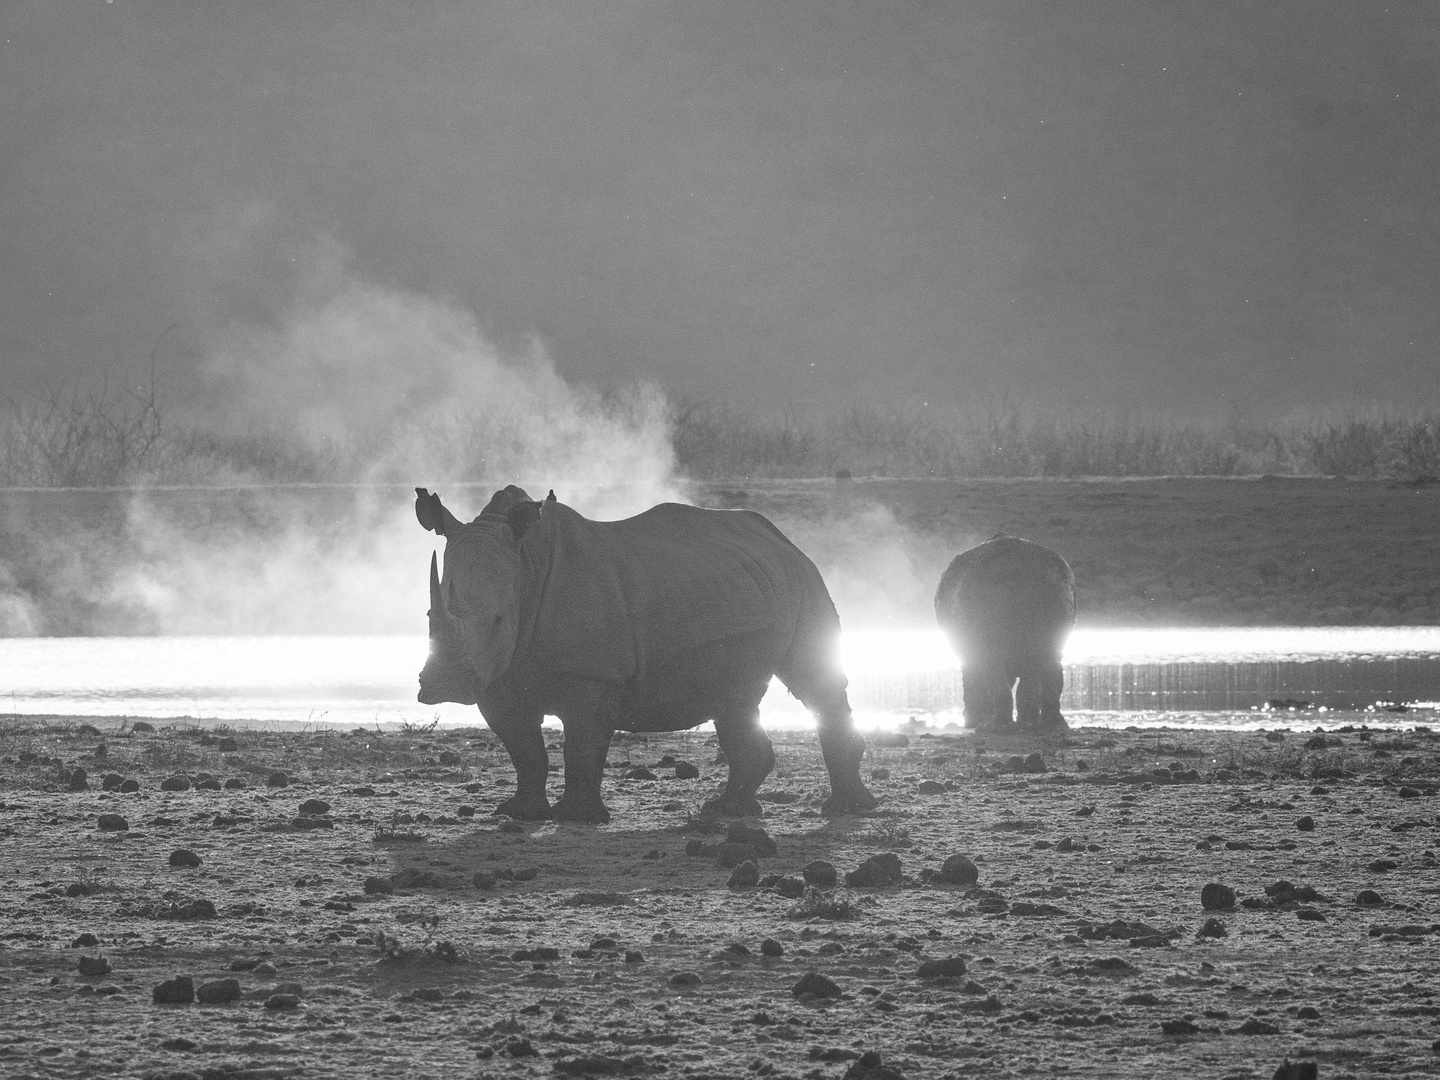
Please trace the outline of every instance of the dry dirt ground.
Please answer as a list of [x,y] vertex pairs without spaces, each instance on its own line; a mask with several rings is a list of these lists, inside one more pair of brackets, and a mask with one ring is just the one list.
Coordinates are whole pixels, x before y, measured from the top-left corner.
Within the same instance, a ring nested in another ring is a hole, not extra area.
[[[1440,864],[1436,864],[1440,738],[1424,728],[1371,732],[1358,715],[1348,731],[1231,734],[1079,727],[1064,744],[1039,747],[922,730],[870,748],[864,768],[881,806],[868,816],[826,821],[817,810],[826,785],[813,734],[777,738],[779,766],[762,791],[766,811],[749,837],[762,885],[731,886],[726,831],[691,814],[724,775],[702,733],[617,740],[604,790],[614,821],[605,827],[507,822],[489,812],[511,789],[510,762],[487,731],[271,733],[9,719],[0,728],[0,1075],[11,1077],[639,1076],[722,1077],[1271,1077],[1287,1056],[1327,1078],[1440,1073]],[[898,859],[897,883],[846,886],[845,876],[878,855]],[[219,1003],[156,1003],[157,986],[182,975]],[[838,869],[840,884],[803,893],[806,866],[823,860]],[[1235,889],[1236,906],[1205,910],[1201,888],[1214,882]],[[133,793],[102,790],[108,773],[139,783]],[[698,765],[698,779],[675,779],[675,762]],[[959,854],[972,859],[979,881],[967,886]],[[161,790],[176,775],[189,789]]]

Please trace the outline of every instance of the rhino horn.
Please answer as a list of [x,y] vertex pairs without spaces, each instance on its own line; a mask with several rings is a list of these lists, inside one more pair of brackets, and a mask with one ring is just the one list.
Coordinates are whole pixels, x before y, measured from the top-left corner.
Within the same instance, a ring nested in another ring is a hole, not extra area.
[[421,487],[417,487],[415,509],[417,519],[423,528],[447,537],[455,536],[462,524],[442,503],[438,494],[432,493]]
[[432,553],[432,560],[430,570],[430,611],[432,615],[445,611],[439,578],[437,554]]

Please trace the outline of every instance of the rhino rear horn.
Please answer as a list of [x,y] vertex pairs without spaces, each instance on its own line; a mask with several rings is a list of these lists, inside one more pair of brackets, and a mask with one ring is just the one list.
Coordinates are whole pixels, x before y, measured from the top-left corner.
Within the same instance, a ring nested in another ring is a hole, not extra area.
[[533,524],[541,518],[543,503],[534,501],[526,501],[512,506],[507,514],[507,521],[517,544]]
[[415,514],[422,527],[439,535],[448,537],[454,535],[461,525],[460,521],[442,504],[439,496],[417,486],[416,490]]

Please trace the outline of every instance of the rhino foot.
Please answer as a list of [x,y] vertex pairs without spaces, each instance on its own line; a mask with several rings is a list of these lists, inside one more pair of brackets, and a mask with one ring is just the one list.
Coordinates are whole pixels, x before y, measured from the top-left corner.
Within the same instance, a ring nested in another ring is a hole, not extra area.
[[587,799],[580,799],[565,795],[551,809],[549,815],[553,820],[582,822],[596,824],[604,824],[609,822],[611,818],[609,811],[598,797]]
[[763,809],[754,794],[744,795],[726,791],[716,798],[705,802],[701,809],[701,817],[763,817]]
[[551,808],[547,800],[542,796],[532,799],[522,799],[517,795],[498,804],[493,811],[494,816],[508,816],[520,821],[537,821],[546,820],[551,817]]
[[829,817],[861,813],[874,809],[878,804],[878,799],[861,784],[857,783],[849,790],[844,792],[836,791],[822,804],[822,814]]

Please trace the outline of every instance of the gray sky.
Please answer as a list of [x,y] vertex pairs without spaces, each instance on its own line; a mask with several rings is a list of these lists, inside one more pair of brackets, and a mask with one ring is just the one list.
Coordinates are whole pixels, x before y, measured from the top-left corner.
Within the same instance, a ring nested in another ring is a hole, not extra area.
[[0,17],[0,370],[7,393],[41,388],[103,368],[134,373],[172,322],[159,354],[167,379],[187,393],[190,375],[233,327],[277,325],[341,263],[359,281],[463,305],[502,349],[521,351],[538,335],[565,377],[606,385],[651,378],[673,393],[779,405],[864,399],[1116,403],[1191,412],[1378,401],[1433,405],[1440,396],[1440,5],[1416,2],[1087,0],[1077,3],[794,0],[755,2],[177,2],[10,0]]

